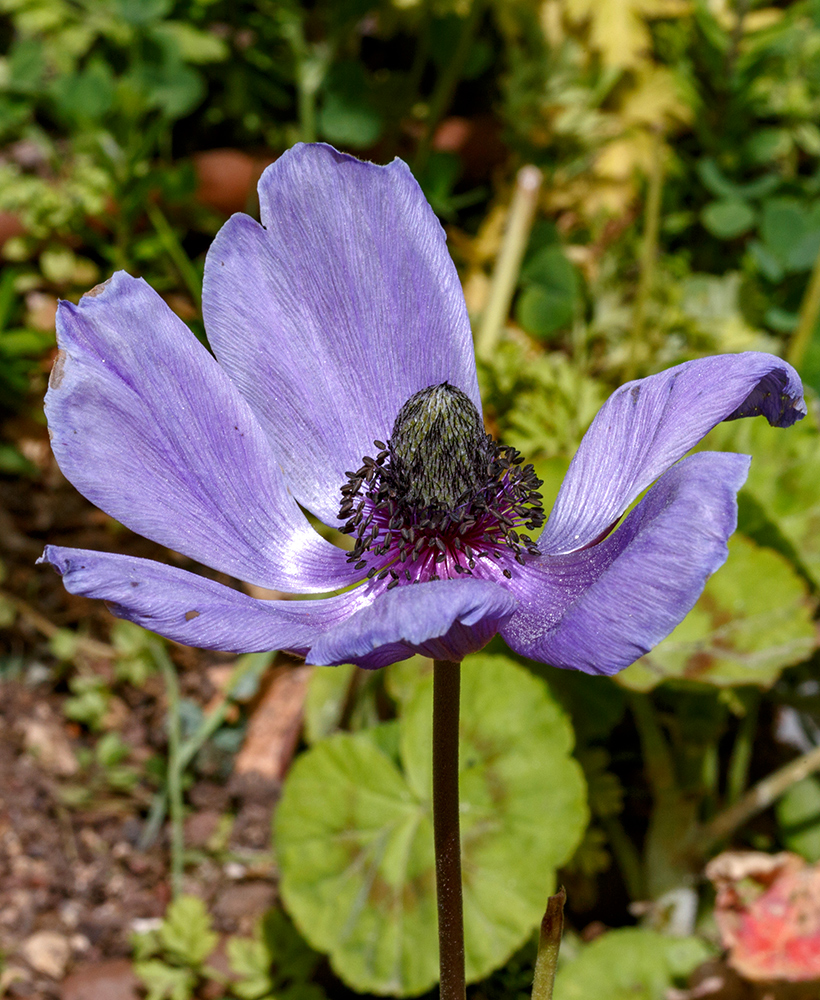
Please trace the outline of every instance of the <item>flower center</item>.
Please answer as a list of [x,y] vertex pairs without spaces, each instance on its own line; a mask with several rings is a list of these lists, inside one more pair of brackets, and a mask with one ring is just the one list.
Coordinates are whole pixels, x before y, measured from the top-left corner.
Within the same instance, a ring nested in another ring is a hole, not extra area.
[[542,484],[531,465],[522,466],[523,458],[515,449],[496,443],[484,430],[479,413],[467,395],[447,382],[418,391],[401,407],[388,442],[375,441],[377,457],[364,456],[360,470],[348,473],[338,517],[346,521],[342,531],[356,537],[349,559],[359,571],[368,568],[367,578],[387,581],[387,588],[466,574],[484,578],[511,577],[513,563],[525,563],[525,553],[539,554],[532,538],[517,529],[540,529],[545,519],[539,488]]

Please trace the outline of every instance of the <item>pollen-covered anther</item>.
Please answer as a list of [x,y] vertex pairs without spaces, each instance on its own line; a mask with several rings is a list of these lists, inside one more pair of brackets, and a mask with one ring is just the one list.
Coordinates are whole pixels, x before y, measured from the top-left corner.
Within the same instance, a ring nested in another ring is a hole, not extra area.
[[525,563],[525,553],[538,555],[535,543],[521,529],[532,531],[542,527],[545,517],[538,488],[542,485],[531,465],[523,466],[520,452],[497,443],[485,432],[478,412],[467,395],[447,383],[416,392],[401,409],[388,442],[375,441],[376,457],[364,456],[359,470],[346,473],[348,481],[343,487],[339,517],[345,521],[342,531],[354,536],[354,546],[347,559],[360,571],[369,565],[366,578],[383,581],[390,577],[387,589],[406,583],[470,575],[495,575],[500,570],[507,579],[512,575],[509,562]]

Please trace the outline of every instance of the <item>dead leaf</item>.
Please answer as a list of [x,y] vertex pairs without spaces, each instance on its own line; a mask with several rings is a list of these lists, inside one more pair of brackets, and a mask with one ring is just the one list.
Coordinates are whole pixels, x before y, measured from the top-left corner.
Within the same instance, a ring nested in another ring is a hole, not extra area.
[[308,666],[284,667],[274,673],[272,681],[267,687],[251,716],[243,745],[236,758],[234,770],[237,775],[256,773],[266,778],[281,781],[284,777],[293,756],[301,729],[304,703],[308,681],[312,668]]
[[797,855],[786,852],[773,855],[757,852],[726,852],[709,863],[705,872],[717,889],[715,916],[724,946],[729,950],[729,964],[750,981],[820,982],[820,865],[809,865]]

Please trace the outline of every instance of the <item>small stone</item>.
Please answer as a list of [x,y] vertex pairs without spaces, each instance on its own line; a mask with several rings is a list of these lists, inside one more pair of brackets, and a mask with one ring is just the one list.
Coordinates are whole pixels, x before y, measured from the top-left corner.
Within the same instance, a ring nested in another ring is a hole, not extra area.
[[63,777],[73,776],[78,771],[78,764],[64,731],[54,720],[22,719],[19,724],[23,732],[25,748],[33,754],[44,768],[54,774]]
[[158,930],[163,924],[163,917],[144,917],[142,918],[134,918],[130,923],[130,929],[136,934],[143,934]]
[[222,814],[209,810],[191,813],[185,820],[185,841],[191,848],[201,848],[206,846],[219,827]]
[[226,877],[234,881],[243,879],[247,873],[247,869],[245,865],[235,861],[229,861],[224,865],[223,870]]
[[113,959],[101,962],[79,966],[61,983],[60,1000],[138,1000],[138,981],[130,962],[125,959]]
[[71,948],[69,940],[63,935],[55,931],[44,930],[35,933],[25,940],[21,946],[21,954],[27,962],[36,972],[54,979],[59,979],[63,976],[71,954]]
[[238,930],[243,933],[250,933],[257,921],[272,905],[275,899],[275,887],[268,882],[257,880],[254,881],[229,885],[220,892],[214,903],[214,915],[227,929]]

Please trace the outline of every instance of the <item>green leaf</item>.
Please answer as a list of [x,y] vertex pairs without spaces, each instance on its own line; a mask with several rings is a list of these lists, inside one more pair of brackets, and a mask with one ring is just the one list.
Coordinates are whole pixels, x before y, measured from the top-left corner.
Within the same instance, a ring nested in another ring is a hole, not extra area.
[[114,767],[124,762],[130,754],[130,748],[122,740],[117,732],[109,732],[101,736],[94,749],[94,754],[98,763],[105,768]]
[[729,539],[729,556],[727,562],[707,583],[703,594],[691,612],[668,638],[618,676],[618,683],[635,690],[647,690],[666,680],[678,678],[721,686],[744,684],[772,685],[785,667],[798,663],[810,655],[816,645],[815,630],[812,619],[813,605],[804,582],[783,556],[738,534]]
[[765,247],[786,270],[791,270],[790,257],[793,251],[807,234],[809,224],[807,207],[795,198],[769,198],[763,205],[760,233]]
[[795,330],[799,321],[799,313],[794,312],[790,312],[779,307],[772,307],[767,309],[764,316],[764,320],[768,327],[782,333],[790,333]]
[[582,949],[577,957],[559,967],[554,988],[555,1000],[590,1000],[604,997],[608,1000],[664,1000],[676,978],[683,978],[712,954],[708,946],[697,938],[671,938],[643,928],[624,928],[607,932]]
[[763,165],[782,158],[788,156],[793,147],[793,139],[791,135],[786,129],[778,128],[765,128],[757,131],[750,137],[746,144],[746,150],[752,160],[756,163]]
[[178,961],[195,966],[201,964],[213,951],[218,941],[218,935],[211,930],[211,923],[204,902],[196,896],[184,895],[174,900],[168,907],[162,924],[158,932],[161,943],[168,955]]
[[83,71],[58,77],[52,84],[51,93],[57,114],[68,123],[78,123],[82,124],[99,121],[112,107],[115,92],[113,76],[110,67],[103,60],[94,59]]
[[522,282],[525,287],[518,299],[516,307],[516,319],[526,331],[538,337],[547,337],[570,324],[574,316],[579,286],[577,271],[557,244],[543,248],[533,255],[522,270]]
[[757,240],[753,240],[748,244],[748,249],[753,260],[762,274],[772,283],[778,283],[784,278],[784,266],[769,249]]
[[366,148],[373,145],[381,135],[383,124],[379,113],[360,100],[354,100],[345,95],[330,92],[326,96],[319,114],[319,126],[323,137],[331,142],[356,148]]
[[373,145],[381,135],[383,124],[382,118],[372,102],[370,82],[361,62],[347,61],[336,65],[329,74],[325,85],[323,102],[318,117],[319,128],[324,138],[332,142],[357,148],[366,148]]
[[754,210],[747,202],[736,199],[727,199],[712,202],[705,207],[701,214],[701,220],[705,228],[713,235],[721,239],[732,239],[748,231],[754,224],[756,216]]
[[741,493],[754,499],[758,508],[788,544],[790,550],[778,544],[773,545],[791,560],[798,570],[807,574],[815,585],[820,588],[820,447],[820,433],[814,415],[810,415],[787,430],[770,427],[763,419],[745,420],[722,424],[712,432],[702,446],[746,453],[753,456],[748,479]]
[[420,685],[425,683],[433,668],[433,660],[417,655],[408,659],[392,664],[385,669],[385,688],[392,699],[401,707],[411,701],[415,696]]
[[159,960],[152,959],[147,961],[135,962],[134,969],[137,975],[142,981],[147,990],[146,1000],[192,1000],[196,983],[196,974],[189,969],[170,966]]
[[119,85],[118,102],[126,105],[136,99],[142,102],[149,108],[158,110],[167,120],[174,120],[187,114],[199,104],[205,95],[205,83],[200,73],[182,62],[172,62],[159,65],[139,64],[126,75],[120,78]]
[[784,846],[802,856],[812,863],[820,861],[820,782],[813,774],[792,785],[776,804],[775,810]]
[[[328,953],[335,969],[356,991],[413,995],[429,989],[437,979],[437,946],[431,806],[431,724],[432,678],[427,676],[406,704],[399,719],[399,767],[380,749],[371,732],[340,733],[318,743],[298,759],[288,777],[275,821],[283,900],[305,937],[317,948]],[[539,924],[557,866],[565,862],[579,842],[588,818],[580,767],[569,757],[573,735],[566,718],[542,682],[505,657],[482,655],[467,658],[463,671],[460,768],[467,976],[473,982],[503,963]]]
[[46,71],[45,49],[41,41],[31,38],[24,38],[15,41],[9,51],[8,58],[8,89],[15,93],[26,94],[33,94],[40,90]]
[[227,942],[226,949],[229,964],[232,971],[239,977],[240,981],[232,985],[233,992],[243,1000],[257,1000],[273,990],[273,981],[271,976],[272,956],[264,940],[259,938],[230,937]]
[[209,32],[201,30],[184,21],[166,21],[154,28],[153,35],[164,44],[170,44],[181,61],[199,65],[224,61],[230,53],[229,47],[224,40]]
[[757,179],[743,183],[738,183],[730,180],[722,173],[713,159],[709,158],[702,158],[697,165],[698,174],[705,187],[718,199],[740,201],[762,197],[773,192],[781,184],[780,177],[775,173],[765,174]]
[[350,692],[351,680],[357,668],[352,665],[335,667],[315,667],[310,675],[305,702],[304,715],[304,731],[306,741],[311,744],[335,731],[339,727]]
[[135,25],[145,25],[162,19],[169,13],[173,6],[173,0],[113,0],[117,15],[128,24]]
[[320,959],[299,934],[285,913],[281,909],[277,908],[268,912],[261,921],[261,932],[269,952],[274,957],[276,978],[278,982],[292,980],[296,982],[306,981],[311,977]]
[[790,271],[795,272],[808,271],[812,268],[820,250],[820,227],[811,229],[796,240],[789,252],[787,258],[787,266]]
[[545,339],[570,325],[574,315],[574,297],[537,285],[532,285],[523,290],[516,303],[516,318],[521,327],[533,336]]

